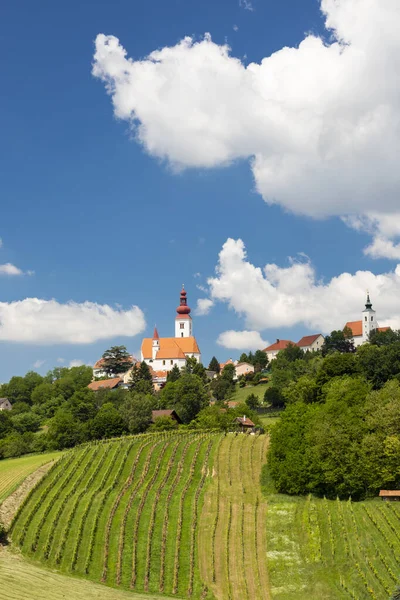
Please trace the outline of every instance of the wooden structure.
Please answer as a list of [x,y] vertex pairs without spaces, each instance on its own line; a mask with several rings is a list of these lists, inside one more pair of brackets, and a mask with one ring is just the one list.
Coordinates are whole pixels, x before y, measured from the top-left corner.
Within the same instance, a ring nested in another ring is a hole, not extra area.
[[97,391],[101,389],[115,389],[119,387],[123,382],[123,380],[119,377],[114,377],[114,378],[91,382],[88,386],[88,388],[94,391]]
[[9,410],[7,411],[12,410],[12,406],[8,398],[0,398],[0,411]]
[[380,497],[385,501],[400,501],[400,490],[380,490],[379,497]]
[[234,421],[236,425],[238,425],[240,430],[244,433],[250,433],[254,431],[255,427],[255,425],[249,418],[244,415],[243,417],[237,417]]

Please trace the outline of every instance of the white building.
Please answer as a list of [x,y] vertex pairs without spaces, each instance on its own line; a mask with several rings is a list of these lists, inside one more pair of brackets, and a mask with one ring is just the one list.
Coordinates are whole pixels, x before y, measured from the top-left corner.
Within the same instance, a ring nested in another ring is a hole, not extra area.
[[368,341],[369,335],[373,330],[381,331],[385,331],[389,329],[389,327],[379,327],[376,315],[376,311],[372,309],[372,302],[371,304],[369,293],[367,293],[367,299],[364,310],[362,312],[362,320],[347,322],[345,327],[350,329],[352,332],[354,344],[357,347]]
[[275,343],[269,346],[263,350],[267,355],[269,361],[273,360],[277,355],[280,351],[286,349],[288,345],[296,345],[295,343],[289,340],[283,340],[277,339]]
[[320,334],[315,334],[304,336],[297,342],[297,346],[301,348],[304,352],[311,351],[316,351],[321,349],[324,342],[324,335]]
[[237,363],[235,367],[235,379],[237,379],[243,375],[247,375],[249,373],[254,373],[254,367],[252,364],[245,362],[241,362],[243,363]]
[[177,315],[175,319],[175,337],[160,338],[156,327],[154,330],[153,337],[143,339],[141,349],[141,360],[146,362],[155,372],[168,372],[176,365],[180,368],[185,366],[187,358],[194,357],[199,363],[201,360],[201,354],[196,340],[193,334],[193,326],[192,319],[190,315],[191,310],[187,304],[187,293],[183,287],[180,296],[180,304],[177,309]]

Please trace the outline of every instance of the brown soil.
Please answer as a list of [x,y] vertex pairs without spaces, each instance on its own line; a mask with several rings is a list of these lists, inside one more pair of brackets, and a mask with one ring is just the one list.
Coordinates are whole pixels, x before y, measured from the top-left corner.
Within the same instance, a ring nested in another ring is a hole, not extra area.
[[0,522],[8,529],[16,512],[31,490],[52,466],[54,461],[45,464],[29,475],[26,478],[17,489],[0,504]]

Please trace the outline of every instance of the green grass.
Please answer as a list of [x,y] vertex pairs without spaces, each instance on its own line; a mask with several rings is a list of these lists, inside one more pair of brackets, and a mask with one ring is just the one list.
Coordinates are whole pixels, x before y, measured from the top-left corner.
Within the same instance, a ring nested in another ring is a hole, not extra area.
[[259,399],[262,404],[265,392],[269,384],[261,384],[254,386],[248,386],[241,389],[237,383],[233,395],[228,399],[232,401],[244,402],[250,394],[255,394]]
[[162,596],[150,594],[137,594],[121,590],[112,589],[108,587],[78,578],[65,576],[35,564],[21,556],[4,549],[0,549],[0,596],[2,600],[44,600],[64,600],[68,598],[74,600],[165,600],[167,596]]
[[277,422],[279,422],[280,418],[279,416],[271,416],[263,414],[260,414],[259,416],[262,426],[266,432],[270,432],[272,428],[276,425]]
[[0,503],[17,488],[26,477],[43,465],[56,458],[61,457],[61,452],[51,452],[53,453],[38,454],[9,459],[0,460]]
[[302,498],[271,494],[267,498],[269,505],[267,520],[267,560],[272,597],[277,600],[339,599],[344,598],[382,600],[389,598],[400,578],[400,506],[394,503],[384,503],[378,500],[364,502],[336,501],[310,497]]
[[213,598],[203,587],[197,559],[197,539],[199,518],[204,490],[211,476],[211,462],[214,450],[220,439],[220,435],[197,432],[168,434],[150,434],[82,446],[71,451],[43,478],[19,511],[13,523],[10,535],[13,543],[19,545],[24,556],[67,574],[72,574],[116,587],[155,594],[162,593],[182,597]]

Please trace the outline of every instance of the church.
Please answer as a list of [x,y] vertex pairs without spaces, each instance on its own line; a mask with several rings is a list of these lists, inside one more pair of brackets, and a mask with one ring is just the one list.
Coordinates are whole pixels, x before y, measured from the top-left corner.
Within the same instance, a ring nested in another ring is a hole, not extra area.
[[378,327],[376,312],[372,307],[372,305],[369,294],[367,291],[367,299],[364,310],[362,312],[362,319],[357,321],[353,321],[345,323],[345,328],[348,328],[352,331],[354,346],[357,347],[368,341],[370,333],[375,330],[380,331],[385,331],[389,329],[389,327]]
[[142,342],[141,351],[141,361],[144,361],[154,372],[159,374],[162,379],[161,372],[165,372],[165,381],[168,372],[176,365],[180,369],[185,366],[187,358],[192,357],[201,363],[201,354],[196,339],[193,335],[193,325],[191,315],[190,317],[191,310],[187,303],[187,294],[183,285],[180,295],[180,303],[176,310],[177,314],[175,318],[175,337],[159,337],[156,326],[152,338],[144,338]]

